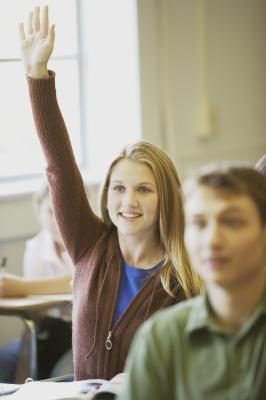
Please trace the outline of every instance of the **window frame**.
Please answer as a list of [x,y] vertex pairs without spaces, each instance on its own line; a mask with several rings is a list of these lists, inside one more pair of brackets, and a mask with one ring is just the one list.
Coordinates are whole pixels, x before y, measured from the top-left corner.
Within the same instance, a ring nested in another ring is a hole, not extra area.
[[[72,60],[77,63],[77,86],[79,105],[78,113],[79,117],[79,126],[80,156],[78,162],[79,168],[84,169],[87,165],[87,155],[85,150],[86,134],[83,128],[84,120],[83,112],[84,108],[82,96],[83,96],[83,92],[81,82],[81,74],[82,68],[81,64],[82,60],[81,49],[81,31],[80,27],[81,23],[81,8],[80,1],[74,0],[72,4],[75,4],[76,18],[75,22],[76,28],[76,52],[70,52],[64,55],[52,55],[49,61]],[[22,191],[21,184],[25,182],[26,192],[37,187],[39,183],[43,178],[43,171],[28,173],[26,172],[20,175],[2,176],[0,174],[0,184],[2,187],[2,191],[0,188],[0,197],[5,195],[14,194],[16,191],[16,184],[18,187],[18,194]],[[21,59],[18,57],[5,57],[0,55],[0,64],[5,63],[21,63]]]

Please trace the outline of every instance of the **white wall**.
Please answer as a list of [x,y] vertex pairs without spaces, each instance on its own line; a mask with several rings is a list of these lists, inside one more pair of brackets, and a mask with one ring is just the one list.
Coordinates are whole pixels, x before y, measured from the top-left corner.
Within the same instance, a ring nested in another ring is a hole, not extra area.
[[[145,138],[161,145],[169,152],[182,176],[192,168],[210,161],[225,159],[236,159],[254,162],[266,151],[266,115],[265,111],[266,99],[266,81],[265,77],[266,63],[266,1],[260,0],[138,0],[141,66],[143,121],[143,129]],[[205,122],[202,107],[205,94],[214,117],[209,136],[204,140],[199,137],[201,126]],[[206,23],[203,30],[200,25],[201,20]]]

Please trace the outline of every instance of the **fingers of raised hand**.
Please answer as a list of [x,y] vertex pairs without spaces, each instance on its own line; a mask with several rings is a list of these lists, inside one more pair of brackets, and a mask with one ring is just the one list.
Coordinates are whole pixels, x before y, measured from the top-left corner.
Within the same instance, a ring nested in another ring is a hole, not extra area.
[[44,38],[45,37],[46,37],[48,33],[49,29],[49,21],[48,6],[44,6],[42,10],[41,17],[41,32]]
[[[40,33],[43,38],[47,36],[49,31],[49,23],[48,6],[44,6],[40,16],[40,7],[35,7],[33,11],[29,13],[27,21],[26,30],[26,34],[29,36],[35,33],[41,32]],[[21,39],[25,39],[25,37],[26,37],[24,28],[20,27],[19,29],[20,31],[20,35]]]
[[21,23],[19,25],[19,32],[20,38],[22,41],[25,40],[26,36],[25,35],[24,25],[25,24]]
[[33,12],[31,12],[28,14],[27,25],[27,35],[31,35],[33,32],[32,22],[33,20]]
[[40,13],[40,9],[39,7],[35,7],[33,13],[32,27],[34,32],[39,32],[40,30],[40,19],[39,15]]
[[49,42],[53,45],[55,38],[55,26],[54,24],[50,26],[47,37],[47,41]]
[[27,27],[27,34],[30,35],[34,33],[36,33],[40,31],[40,9],[39,7],[35,7],[32,13],[31,11],[28,16]]

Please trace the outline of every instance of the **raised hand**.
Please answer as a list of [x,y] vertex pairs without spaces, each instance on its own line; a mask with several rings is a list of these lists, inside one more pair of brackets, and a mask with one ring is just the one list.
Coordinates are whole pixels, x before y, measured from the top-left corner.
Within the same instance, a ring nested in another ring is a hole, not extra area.
[[54,25],[49,26],[48,6],[44,6],[40,17],[40,7],[35,7],[33,12],[29,13],[27,24],[27,28],[25,31],[23,23],[19,24],[19,29],[21,44],[21,55],[26,74],[33,78],[40,79],[49,77],[48,76],[47,64],[53,50],[55,36]]

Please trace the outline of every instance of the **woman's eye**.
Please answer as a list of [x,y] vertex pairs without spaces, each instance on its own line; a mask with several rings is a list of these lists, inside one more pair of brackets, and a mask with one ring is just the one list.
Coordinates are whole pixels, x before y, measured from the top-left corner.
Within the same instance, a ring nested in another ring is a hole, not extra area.
[[140,186],[142,187],[139,187],[139,191],[143,193],[146,193],[151,192],[150,188],[144,186]]
[[113,187],[113,190],[120,192],[122,192],[124,190],[124,186],[121,185],[117,185]]

